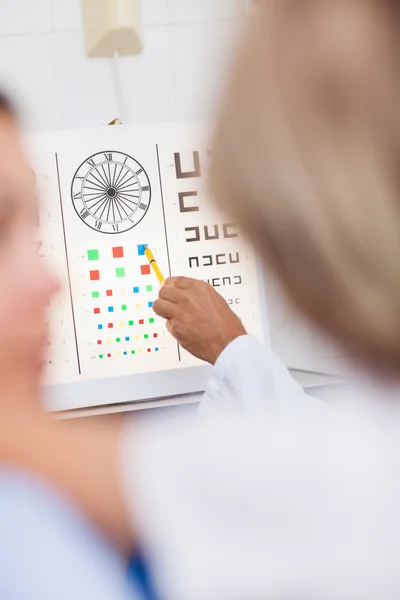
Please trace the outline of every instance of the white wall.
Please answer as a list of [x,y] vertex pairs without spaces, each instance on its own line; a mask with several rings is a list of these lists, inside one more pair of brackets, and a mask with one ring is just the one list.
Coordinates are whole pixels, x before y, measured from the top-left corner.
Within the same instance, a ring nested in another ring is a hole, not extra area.
[[[117,116],[116,101],[112,80],[111,60],[85,57],[80,7],[80,0],[0,0],[0,88],[5,87],[15,95],[26,113],[28,128],[36,130],[91,127],[104,124]],[[209,117],[220,87],[221,76],[231,42],[238,28],[240,0],[141,0],[144,26],[145,49],[142,55],[120,58],[125,101],[131,123],[200,119]]]

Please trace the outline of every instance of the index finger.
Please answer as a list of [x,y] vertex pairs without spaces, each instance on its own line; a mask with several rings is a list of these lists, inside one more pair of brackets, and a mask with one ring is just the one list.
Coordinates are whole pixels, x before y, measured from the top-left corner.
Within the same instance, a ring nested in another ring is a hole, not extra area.
[[191,287],[196,280],[182,276],[174,276],[167,278],[164,282],[163,286],[168,286],[175,287],[181,289],[187,289]]

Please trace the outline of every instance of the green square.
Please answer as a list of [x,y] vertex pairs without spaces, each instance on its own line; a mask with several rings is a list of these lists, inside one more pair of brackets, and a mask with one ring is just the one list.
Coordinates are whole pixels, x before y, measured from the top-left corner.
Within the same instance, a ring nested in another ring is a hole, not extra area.
[[152,285],[147,285],[146,287],[146,291],[149,292],[153,291],[152,290]]
[[122,311],[126,311],[127,309],[127,305],[122,305],[121,308]]
[[120,338],[116,338],[116,342],[120,343],[119,342],[121,341]]
[[101,360],[103,358],[103,354],[100,354],[99,357]]
[[131,354],[134,355],[135,353],[134,349],[133,351],[132,349]]
[[154,318],[149,318],[149,323],[154,323]]
[[98,291],[93,291],[92,294],[92,298],[99,298],[100,295]]
[[99,252],[97,249],[87,250],[88,261],[95,261],[99,260]]
[[129,326],[133,326],[134,325],[134,321],[132,320],[131,319],[128,323]]
[[148,337],[148,334],[144,334],[144,339],[148,339],[149,335]]
[[125,277],[125,271],[124,267],[118,267],[115,269],[116,273],[116,277],[119,278]]

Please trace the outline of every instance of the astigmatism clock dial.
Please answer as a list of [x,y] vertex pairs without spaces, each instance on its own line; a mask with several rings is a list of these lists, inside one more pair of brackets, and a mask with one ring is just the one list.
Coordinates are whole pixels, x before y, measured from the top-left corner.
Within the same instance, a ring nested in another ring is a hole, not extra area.
[[142,166],[132,157],[122,152],[109,151],[97,153],[86,159],[78,168],[73,179],[71,189],[72,202],[78,215],[84,223],[93,229],[103,233],[117,234],[131,229],[143,219],[149,207],[151,199],[151,185],[147,174]]

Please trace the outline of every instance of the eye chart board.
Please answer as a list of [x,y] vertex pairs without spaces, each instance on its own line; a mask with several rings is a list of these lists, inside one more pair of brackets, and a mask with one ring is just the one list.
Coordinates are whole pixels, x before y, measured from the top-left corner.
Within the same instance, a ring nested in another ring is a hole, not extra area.
[[249,331],[262,340],[264,327],[260,279],[254,252],[241,236],[235,224],[215,210],[207,197],[204,184],[208,159],[206,138],[201,128],[176,125],[159,125],[146,127],[112,126],[94,130],[59,132],[35,135],[27,140],[28,151],[36,174],[41,206],[38,251],[61,282],[61,292],[49,302],[48,323],[50,332],[45,385],[46,399],[49,410],[62,410],[116,403],[140,401],[204,390],[210,368],[184,351],[166,331],[164,322],[153,313],[152,305],[158,294],[159,285],[144,255],[146,244],[152,249],[164,275],[184,275],[209,281],[226,299],[242,320]]

